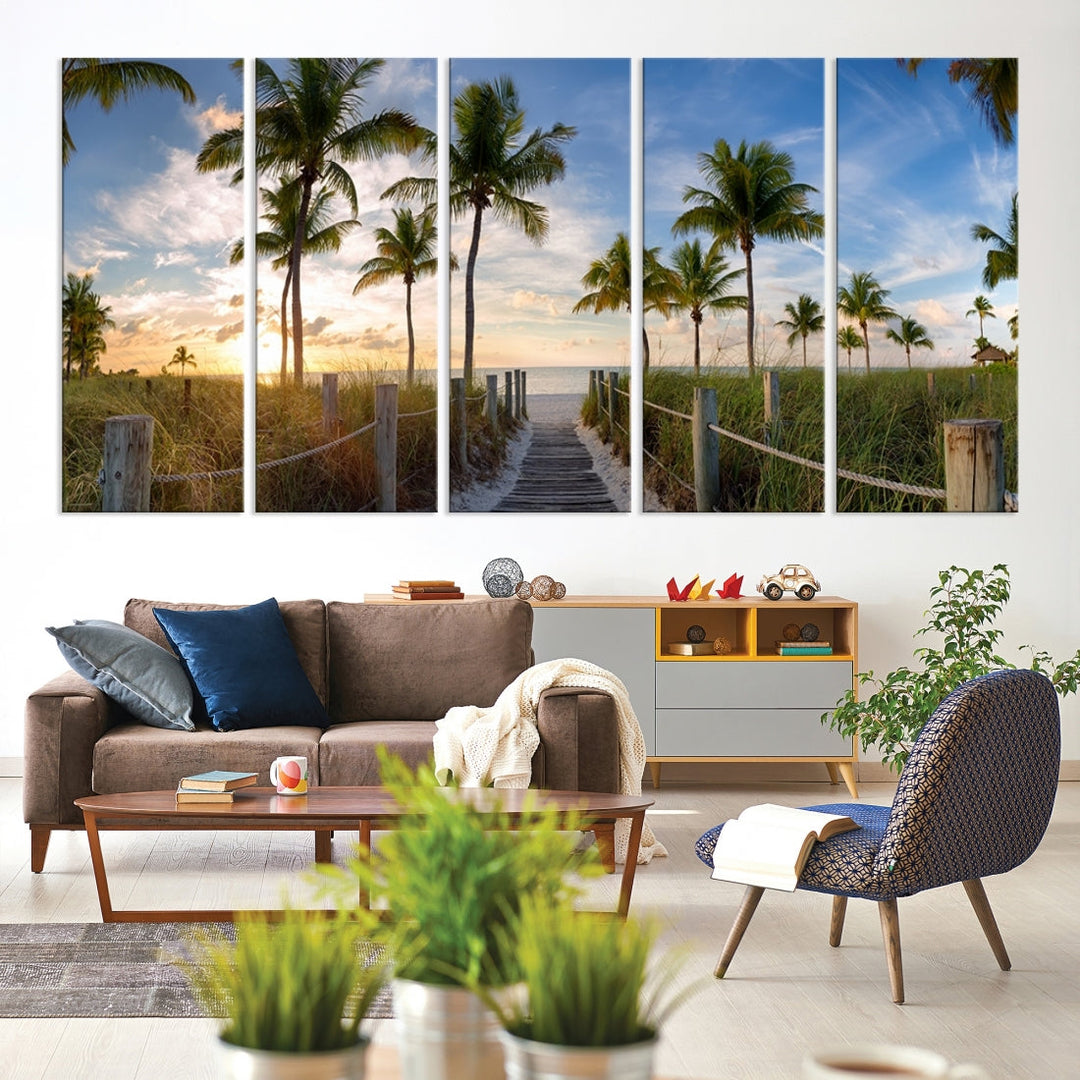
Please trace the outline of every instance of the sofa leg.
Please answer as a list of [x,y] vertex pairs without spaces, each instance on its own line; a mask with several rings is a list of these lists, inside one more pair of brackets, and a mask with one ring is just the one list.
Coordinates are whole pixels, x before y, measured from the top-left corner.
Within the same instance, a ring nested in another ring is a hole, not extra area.
[[833,895],[829,940],[830,947],[840,947],[846,912],[847,897],[839,895]]
[[31,872],[36,873],[42,873],[52,829],[50,826],[30,824],[31,838]]
[[1006,971],[1011,970],[1011,963],[981,880],[976,878],[962,883],[1001,970]]
[[593,826],[593,830],[601,863],[606,873],[613,874],[615,870],[614,824],[597,824]]

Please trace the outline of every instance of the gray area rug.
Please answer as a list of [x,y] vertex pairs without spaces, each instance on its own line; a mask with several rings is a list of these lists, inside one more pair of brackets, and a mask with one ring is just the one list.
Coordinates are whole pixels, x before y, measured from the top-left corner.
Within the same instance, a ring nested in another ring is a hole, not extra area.
[[[200,923],[0,923],[0,1017],[200,1017],[209,1015],[192,993],[185,977],[173,960],[186,954],[185,943]],[[390,990],[382,990],[369,1015],[376,1019],[392,1017]],[[232,937],[232,924],[203,924]]]

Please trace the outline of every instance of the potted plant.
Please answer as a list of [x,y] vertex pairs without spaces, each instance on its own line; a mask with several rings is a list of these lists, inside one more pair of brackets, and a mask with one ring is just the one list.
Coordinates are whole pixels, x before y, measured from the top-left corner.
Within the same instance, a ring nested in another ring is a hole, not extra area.
[[471,988],[481,986],[492,992],[516,980],[513,942],[508,930],[529,895],[549,896],[566,903],[577,890],[567,882],[567,871],[595,867],[595,852],[575,855],[576,836],[573,823],[559,825],[540,810],[522,815],[513,824],[500,809],[494,792],[490,809],[480,810],[449,797],[426,765],[413,773],[398,760],[381,754],[383,784],[411,813],[393,830],[381,835],[373,853],[362,852],[350,862],[351,875],[330,866],[319,868],[325,878],[355,897],[358,876],[362,890],[387,911],[400,939],[393,951],[393,993],[402,1075],[407,1080],[503,1080],[503,1061],[495,1016]]
[[360,1024],[389,976],[385,951],[366,963],[359,955],[361,945],[371,939],[375,919],[347,911],[310,914],[287,908],[282,912],[251,915],[237,920],[235,940],[203,930],[192,936],[188,956],[179,963],[209,1014],[225,1017],[218,1041],[220,1065],[216,1076],[247,1080],[362,1080],[368,1039],[360,1033]]
[[[964,569],[954,565],[938,573],[938,584],[931,589],[927,624],[915,631],[915,636],[941,634],[941,648],[923,647],[915,650],[918,668],[901,667],[878,680],[872,670],[858,675],[860,684],[876,687],[866,700],[857,700],[854,691],[847,691],[833,714],[824,714],[821,719],[846,737],[857,737],[864,752],[876,743],[883,763],[900,773],[913,743],[940,702],[960,684],[993,670],[1017,666],[997,654],[1004,631],[994,624],[1010,597],[1011,586],[1006,565],[998,564],[989,571]],[[1060,694],[1075,693],[1080,683],[1080,651],[1058,665],[1047,653],[1026,645],[1020,647],[1031,652],[1030,669],[1046,673]]]
[[673,985],[681,963],[671,958],[650,964],[656,933],[655,925],[598,913],[571,911],[566,905],[534,897],[524,901],[512,933],[523,993],[508,1002],[491,1001],[500,1020],[508,1080],[617,1077],[621,1080],[649,1080],[662,1021],[696,988],[692,985],[676,992]]

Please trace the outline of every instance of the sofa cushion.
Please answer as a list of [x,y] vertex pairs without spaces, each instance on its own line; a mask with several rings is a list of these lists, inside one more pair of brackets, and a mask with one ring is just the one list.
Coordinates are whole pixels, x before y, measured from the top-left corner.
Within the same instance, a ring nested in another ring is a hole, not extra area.
[[330,683],[328,710],[333,723],[375,720],[435,720],[444,716],[450,707],[460,705],[491,706],[504,688],[532,663],[531,640],[533,613],[528,602],[512,599],[444,602],[328,603],[327,614]]
[[158,727],[193,730],[192,712],[193,700],[192,687],[180,662],[168,651],[128,627],[105,620],[78,621],[66,627],[47,627],[71,668],[142,722]]
[[368,786],[381,784],[377,747],[382,744],[391,753],[403,759],[412,770],[421,764],[433,762],[433,739],[436,729],[434,721],[397,720],[393,721],[367,721],[333,726],[323,733],[319,747],[321,784],[332,786]]
[[158,608],[153,611],[174,650],[178,653],[206,707],[207,715],[217,729],[227,731],[282,725],[326,726],[330,721],[298,659],[275,599],[271,598],[261,603],[237,609],[209,611],[180,611]]
[[120,724],[111,728],[97,740],[93,752],[93,789],[98,794],[110,794],[126,791],[175,790],[182,776],[219,768],[257,773],[260,785],[269,785],[269,767],[274,758],[281,755],[296,755],[308,757],[309,783],[318,784],[320,729],[312,727],[271,727],[222,733],[200,723],[193,732],[168,731],[135,724]]
[[[327,703],[327,660],[325,604],[320,600],[279,601],[279,609],[300,664],[323,705]],[[163,647],[172,650],[169,641],[153,614],[153,608],[182,611],[236,610],[240,605],[164,602],[130,598],[124,608],[124,624]]]

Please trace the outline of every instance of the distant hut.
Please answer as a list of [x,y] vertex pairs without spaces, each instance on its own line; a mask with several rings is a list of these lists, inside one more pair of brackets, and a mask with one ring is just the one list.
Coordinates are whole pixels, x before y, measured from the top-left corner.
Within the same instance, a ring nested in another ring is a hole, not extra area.
[[975,364],[981,366],[988,363],[1008,363],[1010,358],[1008,353],[999,347],[994,345],[989,345],[980,349],[972,355],[972,359]]

